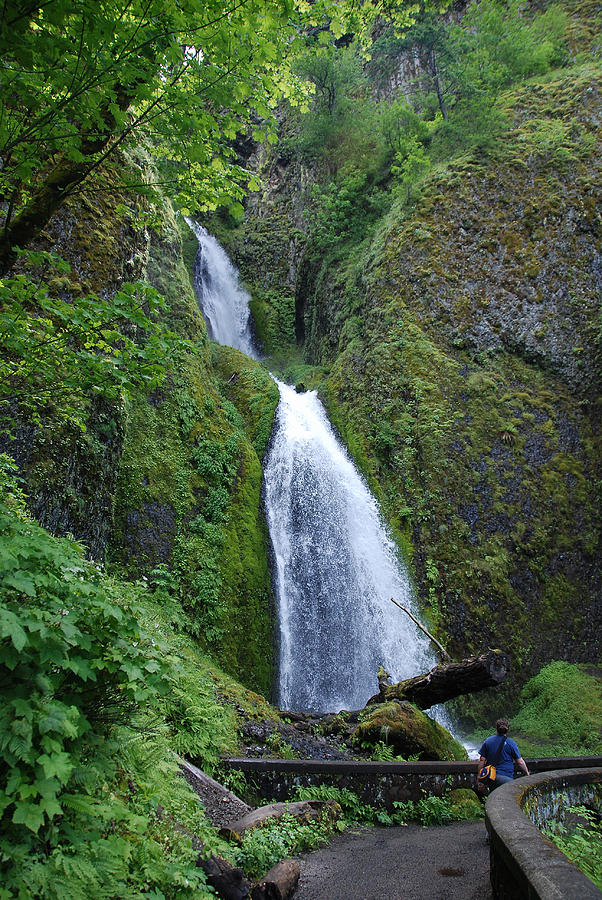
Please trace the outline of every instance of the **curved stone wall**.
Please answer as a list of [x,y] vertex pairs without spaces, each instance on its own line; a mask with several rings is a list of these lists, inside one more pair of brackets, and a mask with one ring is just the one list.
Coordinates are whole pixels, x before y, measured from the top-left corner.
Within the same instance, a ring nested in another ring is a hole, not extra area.
[[570,805],[589,801],[602,796],[602,767],[550,771],[520,779],[496,789],[486,803],[486,824],[490,839],[491,883],[495,900],[600,900],[602,893],[566,856],[544,837],[538,827],[548,818],[557,815],[561,796],[567,796]]

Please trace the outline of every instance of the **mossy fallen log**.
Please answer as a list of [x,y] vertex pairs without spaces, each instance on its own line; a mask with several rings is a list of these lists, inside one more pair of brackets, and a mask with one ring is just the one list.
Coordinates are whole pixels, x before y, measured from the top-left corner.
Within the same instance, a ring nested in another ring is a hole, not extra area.
[[476,692],[498,685],[506,679],[510,666],[509,656],[503,650],[489,650],[481,655],[467,658],[460,662],[437,665],[425,674],[414,677],[392,685],[386,684],[383,678],[379,678],[379,693],[369,699],[367,705],[395,700],[406,700],[424,709],[462,695]]

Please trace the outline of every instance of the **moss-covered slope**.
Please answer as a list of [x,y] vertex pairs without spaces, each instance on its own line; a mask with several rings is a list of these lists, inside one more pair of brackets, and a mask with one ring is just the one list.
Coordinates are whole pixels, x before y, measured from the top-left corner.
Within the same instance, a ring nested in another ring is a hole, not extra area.
[[[267,444],[279,392],[263,367],[234,351],[212,352],[184,259],[194,250],[184,225],[177,222],[170,205],[157,196],[153,210],[118,187],[111,168],[101,175],[104,190],[77,195],[52,221],[43,248],[59,253],[72,265],[69,275],[51,283],[51,289],[71,301],[93,290],[100,304],[127,280],[148,280],[166,299],[162,323],[190,346],[166,362],[167,377],[149,396],[143,389],[114,404],[82,395],[83,432],[48,409],[39,425],[23,418],[17,422],[16,439],[2,445],[19,463],[32,513],[55,534],[70,534],[85,544],[91,557],[132,578],[156,578],[178,596],[189,615],[188,627],[231,673],[253,688],[270,693],[272,678],[272,630],[265,528],[260,504],[261,458]],[[143,179],[148,161],[141,150],[139,160],[121,160]]]

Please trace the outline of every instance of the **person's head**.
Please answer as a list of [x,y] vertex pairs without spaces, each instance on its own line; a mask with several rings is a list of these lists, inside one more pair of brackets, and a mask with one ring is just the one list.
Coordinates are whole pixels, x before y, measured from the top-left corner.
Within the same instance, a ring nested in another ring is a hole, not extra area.
[[496,730],[499,735],[504,735],[508,733],[509,727],[509,722],[507,718],[501,718],[496,721]]

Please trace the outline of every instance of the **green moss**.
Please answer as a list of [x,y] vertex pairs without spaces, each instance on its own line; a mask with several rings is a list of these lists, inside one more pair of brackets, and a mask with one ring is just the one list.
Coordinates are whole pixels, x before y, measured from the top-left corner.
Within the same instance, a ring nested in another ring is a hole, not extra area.
[[214,344],[212,348],[215,369],[221,380],[221,390],[224,396],[228,397],[236,407],[243,419],[246,432],[252,442],[259,459],[263,459],[271,433],[273,421],[279,398],[278,387],[265,369],[239,351]]
[[451,790],[447,796],[452,809],[456,813],[458,818],[464,819],[479,818],[483,815],[483,805],[475,791],[468,789],[460,789]]
[[269,694],[272,680],[272,629],[270,613],[271,588],[267,560],[265,527],[260,509],[261,468],[259,458],[265,451],[279,394],[265,369],[236,351],[221,347],[212,351],[183,260],[179,227],[167,206],[162,234],[153,239],[147,276],[168,299],[170,327],[194,340],[201,352],[173,362],[166,385],[151,397],[137,396],[128,404],[128,423],[115,507],[115,526],[111,550],[111,562],[133,576],[143,571],[148,577],[158,565],[171,570],[180,600],[189,615],[189,629],[223,666],[252,687]]
[[526,683],[521,693],[521,708],[511,721],[512,731],[524,756],[599,755],[602,751],[602,671],[594,666],[578,665],[558,661],[548,665]]
[[393,751],[404,756],[417,755],[420,759],[431,760],[461,760],[467,758],[466,751],[452,736],[447,730],[417,707],[405,701],[380,704],[369,707],[356,729],[354,739],[361,744],[378,744],[383,741],[392,747]]

